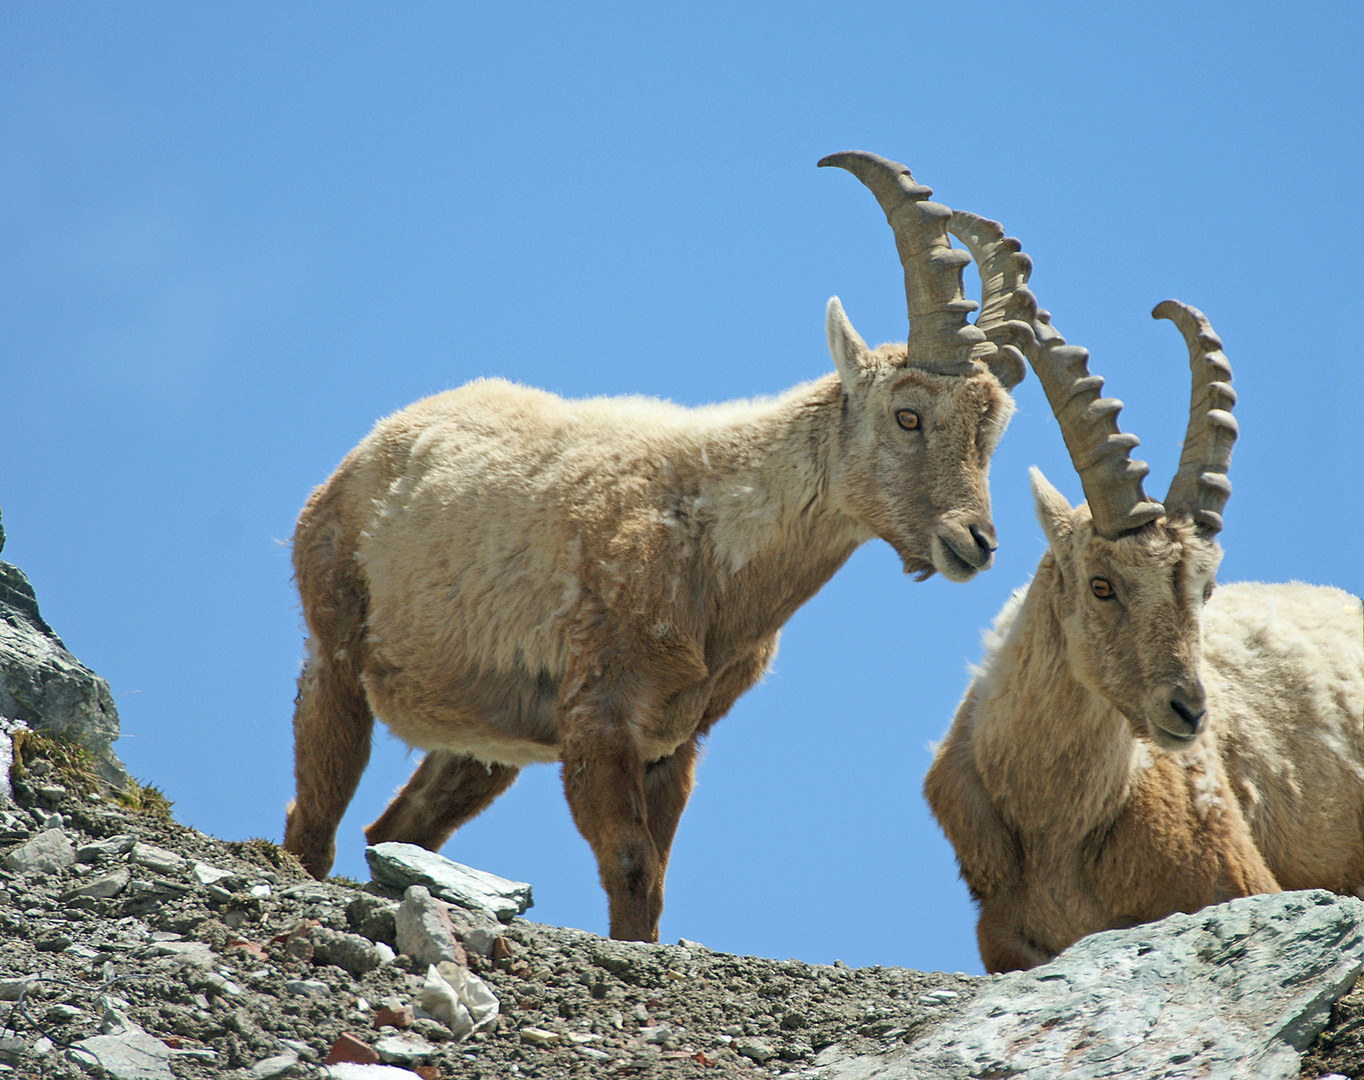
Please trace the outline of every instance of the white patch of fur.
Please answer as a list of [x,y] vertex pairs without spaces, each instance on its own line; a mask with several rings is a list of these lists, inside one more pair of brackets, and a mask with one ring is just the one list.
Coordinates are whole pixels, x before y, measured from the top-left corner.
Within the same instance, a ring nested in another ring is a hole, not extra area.
[[1183,762],[1188,773],[1194,809],[1204,819],[1215,813],[1220,813],[1226,804],[1221,796],[1221,772],[1217,756],[1205,742],[1200,742],[1197,746],[1184,753]]

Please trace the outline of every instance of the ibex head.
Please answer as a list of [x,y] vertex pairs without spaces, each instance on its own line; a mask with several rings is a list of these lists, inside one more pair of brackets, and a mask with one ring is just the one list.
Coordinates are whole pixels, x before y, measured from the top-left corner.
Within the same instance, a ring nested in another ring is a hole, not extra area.
[[1163,504],[1150,501],[1141,487],[1148,465],[1129,456],[1138,439],[1117,429],[1116,418],[1122,402],[1098,396],[1104,380],[1087,372],[1088,351],[1067,344],[1051,326],[1047,312],[1033,311],[1034,340],[1023,347],[1044,388],[1088,501],[1076,509],[1034,468],[1032,482],[1037,513],[1050,547],[1037,576],[1055,574],[1054,614],[1063,627],[1068,663],[1080,682],[1118,708],[1139,735],[1170,751],[1187,747],[1204,727],[1206,699],[1200,676],[1202,608],[1212,591],[1221,551],[1216,541],[1230,487],[1226,474],[1238,426],[1229,411],[1235,401],[1229,366],[1217,338],[1201,312],[1172,300],[1156,306],[1152,316],[1174,320],[1186,340],[1192,374],[1190,417],[1178,470]]
[[[837,165],[853,173],[874,193],[892,227],[904,272],[910,326],[907,342],[869,349],[850,324],[836,296],[829,302],[826,320],[828,342],[845,393],[845,423],[835,479],[848,513],[897,549],[906,570],[926,577],[936,570],[952,581],[965,581],[992,564],[996,544],[988,490],[988,463],[1014,408],[1008,392],[1024,375],[1023,357],[1011,340],[1021,331],[1007,324],[1019,302],[1010,294],[1026,280],[1026,274],[991,273],[979,259],[984,293],[982,315],[972,324],[965,317],[979,306],[964,297],[962,271],[972,255],[951,247],[947,229],[954,211],[928,200],[932,190],[915,182],[907,167],[869,153],[849,152],[826,156],[818,165]],[[1015,245],[999,259],[1027,261]]]

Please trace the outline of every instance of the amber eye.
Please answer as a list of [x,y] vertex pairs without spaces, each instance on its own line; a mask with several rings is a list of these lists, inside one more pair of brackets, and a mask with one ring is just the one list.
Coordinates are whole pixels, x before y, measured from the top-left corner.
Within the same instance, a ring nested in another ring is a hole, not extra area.
[[1113,598],[1114,592],[1110,582],[1102,577],[1096,577],[1091,579],[1090,586],[1093,595],[1100,599],[1106,600]]
[[921,418],[918,412],[912,409],[898,409],[895,414],[897,424],[903,429],[909,431],[918,430],[921,426]]

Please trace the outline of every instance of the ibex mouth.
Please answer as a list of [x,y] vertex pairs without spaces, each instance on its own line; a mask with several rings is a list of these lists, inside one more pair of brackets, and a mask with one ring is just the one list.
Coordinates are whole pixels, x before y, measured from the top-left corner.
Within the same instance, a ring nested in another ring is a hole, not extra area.
[[969,547],[953,535],[940,533],[934,535],[931,544],[931,556],[934,567],[949,580],[958,583],[966,582],[982,570],[988,569],[993,563],[993,548],[981,544],[969,533],[965,538],[970,542]]

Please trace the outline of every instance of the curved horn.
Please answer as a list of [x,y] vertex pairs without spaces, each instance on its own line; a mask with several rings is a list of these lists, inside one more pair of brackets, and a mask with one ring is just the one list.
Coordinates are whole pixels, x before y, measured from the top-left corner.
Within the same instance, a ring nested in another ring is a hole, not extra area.
[[1032,306],[1032,343],[1019,339],[1045,392],[1082,485],[1097,533],[1111,539],[1148,523],[1165,514],[1165,507],[1146,498],[1141,482],[1150,470],[1145,462],[1130,458],[1130,451],[1140,442],[1135,435],[1120,432],[1115,421],[1123,402],[1099,396],[1104,379],[1088,372],[1088,349],[1069,345],[1051,325],[1049,312],[1038,309],[1029,289],[1021,288],[1018,303]]
[[967,212],[954,210],[947,224],[948,230],[966,245],[977,266],[982,284],[982,306],[974,324],[996,348],[991,354],[976,356],[989,367],[1007,390],[1022,380],[1026,370],[1023,353],[1015,343],[1020,333],[1027,335],[1035,304],[1023,296],[1032,268],[1032,261],[1022,250],[1018,239],[1005,236],[1001,223]]
[[1232,489],[1226,475],[1239,426],[1230,412],[1237,398],[1231,386],[1232,373],[1220,341],[1201,311],[1177,301],[1167,300],[1154,307],[1152,317],[1170,319],[1180,330],[1188,347],[1192,379],[1190,413],[1180,463],[1165,500],[1168,514],[1189,514],[1205,536],[1213,536],[1224,527],[1221,512]]
[[863,150],[831,154],[818,161],[819,167],[836,166],[851,172],[871,190],[891,223],[904,272],[909,319],[908,364],[937,374],[966,375],[982,370],[972,359],[973,350],[986,341],[984,334],[965,318],[979,305],[963,296],[962,269],[971,258],[966,251],[952,248],[946,232],[952,210],[928,200],[932,189],[916,183],[907,167]]

